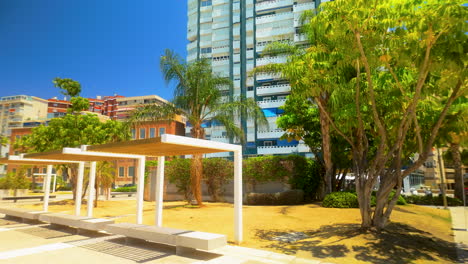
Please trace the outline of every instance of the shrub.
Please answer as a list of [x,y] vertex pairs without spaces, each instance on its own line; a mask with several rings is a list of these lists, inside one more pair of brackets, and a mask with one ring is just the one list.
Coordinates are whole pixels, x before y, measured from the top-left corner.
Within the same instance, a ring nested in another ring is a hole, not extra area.
[[348,192],[334,192],[325,196],[324,201],[323,199],[322,205],[323,207],[336,208],[357,208],[359,207],[358,200],[356,194]]
[[246,203],[250,205],[291,205],[302,204],[304,200],[304,192],[301,190],[289,190],[284,192],[272,193],[250,193],[247,195],[247,199]]
[[137,190],[137,186],[133,186],[129,187],[120,187],[112,190],[112,191],[117,192],[136,192]]
[[211,196],[213,201],[220,201],[224,193],[224,189],[222,187],[228,180],[233,178],[233,162],[222,158],[207,158],[203,160],[203,178],[208,188],[208,191]]
[[307,202],[315,200],[317,191],[319,186],[321,182],[321,176],[324,172],[323,171],[324,169],[320,162],[310,159],[305,159],[304,157],[292,155],[288,158],[294,161],[294,172],[291,177],[289,181],[293,189],[300,189],[304,191],[304,198]]
[[[427,196],[409,195],[411,196],[406,196],[406,201],[411,204],[424,205],[432,205],[443,206],[443,200],[441,196]],[[464,205],[462,201],[456,198],[446,197],[448,206],[459,206]]]
[[304,196],[307,201],[315,199],[317,189],[320,183],[321,175],[323,169],[319,162],[297,155],[289,155],[287,156],[264,156],[251,158],[244,160],[243,176],[245,181],[252,186],[255,191],[255,184],[273,181],[277,181],[287,183],[289,183],[293,189],[300,189],[304,191]]
[[179,192],[183,194],[185,199],[188,201],[190,200],[190,165],[191,159],[184,159],[178,158],[172,160],[168,162],[165,167],[165,174],[168,178],[169,182],[175,184],[175,185]]
[[9,173],[4,177],[0,179],[0,189],[15,189],[13,190],[20,189],[29,189],[31,185],[31,183],[26,177],[24,170],[20,170],[16,173]]

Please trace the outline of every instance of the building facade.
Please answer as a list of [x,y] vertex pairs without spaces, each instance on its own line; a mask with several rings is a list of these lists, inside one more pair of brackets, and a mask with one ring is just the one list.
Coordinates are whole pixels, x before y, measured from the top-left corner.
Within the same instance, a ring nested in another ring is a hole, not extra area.
[[[187,36],[189,43],[187,47],[187,59],[189,63],[203,57],[211,59],[214,74],[230,78],[233,82],[233,88],[225,87],[222,93],[228,96],[253,98],[263,110],[269,122],[269,128],[256,127],[255,122],[240,118],[238,125],[242,127],[247,137],[247,143],[244,153],[248,155],[258,155],[304,153],[310,152],[308,147],[301,142],[282,140],[278,139],[283,135],[283,131],[277,128],[276,120],[284,111],[278,107],[283,106],[291,89],[287,81],[274,74],[258,74],[253,77],[248,74],[254,67],[272,63],[279,63],[286,62],[286,56],[262,56],[263,49],[270,43],[277,41],[287,41],[292,43],[301,44],[305,43],[305,37],[300,33],[300,17],[303,11],[314,9],[323,1],[302,0],[188,0],[188,26]],[[218,141],[229,142],[224,128],[214,123],[206,125],[207,138]],[[186,134],[191,130],[188,126]]]
[[[0,97],[0,136],[9,137],[11,129],[24,127],[24,123],[29,123],[33,121],[44,121],[47,117],[47,100],[32,96],[20,95],[13,96]],[[5,157],[8,153],[9,145],[5,146],[0,146],[0,157]],[[0,177],[5,175],[6,170],[4,165],[0,165]]]

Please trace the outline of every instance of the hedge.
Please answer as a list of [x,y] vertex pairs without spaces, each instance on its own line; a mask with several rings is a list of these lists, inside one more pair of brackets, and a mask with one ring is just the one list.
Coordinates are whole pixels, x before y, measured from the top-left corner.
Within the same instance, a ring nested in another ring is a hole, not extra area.
[[273,193],[250,193],[247,195],[247,199],[246,203],[249,205],[293,205],[302,204],[304,200],[304,192],[301,190],[288,190],[288,191]]
[[[408,196],[405,196],[406,201],[411,204],[424,205],[432,205],[443,206],[443,201],[442,196],[425,196],[412,195]],[[460,201],[462,200],[456,198],[446,197],[448,206],[462,206],[464,201]]]
[[137,190],[137,186],[132,186],[130,187],[121,187],[111,190],[114,192],[136,192]]
[[356,193],[346,192],[333,192],[331,193],[326,195],[322,203],[323,208],[324,207],[333,208],[357,208],[360,206],[359,205]]

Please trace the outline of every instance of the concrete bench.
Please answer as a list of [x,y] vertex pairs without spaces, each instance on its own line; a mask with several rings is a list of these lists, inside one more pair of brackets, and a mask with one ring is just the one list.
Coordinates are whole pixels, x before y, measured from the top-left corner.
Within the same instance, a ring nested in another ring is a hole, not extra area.
[[118,224],[111,224],[106,226],[105,231],[114,234],[127,236],[126,237],[144,240],[151,242],[164,244],[175,245],[176,247],[176,254],[180,255],[197,249],[209,251],[226,245],[227,243],[227,239],[225,235],[214,234],[210,233],[189,231],[171,228],[125,223],[120,223]]
[[48,214],[50,212],[41,211],[37,211],[29,209],[21,208],[0,208],[0,213],[4,214],[7,216],[15,217],[25,219],[34,220],[38,220],[40,215],[44,214]]
[[[16,203],[19,200],[27,200],[36,199],[40,199],[40,201],[43,201],[44,197],[45,196],[41,196],[37,195],[39,196],[15,196],[3,197],[2,200],[12,200]],[[56,198],[56,195],[50,195],[49,198]]]
[[79,234],[80,229],[85,230],[100,231],[105,229],[106,225],[115,223],[114,220],[95,218],[80,216],[69,215],[60,213],[49,213],[51,214],[40,215],[39,218],[40,221],[47,222],[52,224],[72,227],[77,228]]
[[119,196],[123,195],[121,196],[128,195],[126,196],[130,197],[136,194],[136,192],[111,192],[112,199],[113,198],[117,197],[115,196]]

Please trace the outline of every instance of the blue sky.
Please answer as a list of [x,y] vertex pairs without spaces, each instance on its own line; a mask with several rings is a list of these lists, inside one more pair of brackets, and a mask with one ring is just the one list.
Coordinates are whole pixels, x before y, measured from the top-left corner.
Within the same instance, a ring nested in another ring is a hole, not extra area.
[[159,57],[167,47],[185,57],[187,13],[187,0],[4,0],[0,0],[0,96],[24,94],[47,98],[58,96],[62,97],[52,83],[53,77],[73,78],[82,84],[82,96],[87,97],[116,94],[130,96],[156,94],[166,99],[172,99],[173,87],[167,86],[162,78],[159,68]]

